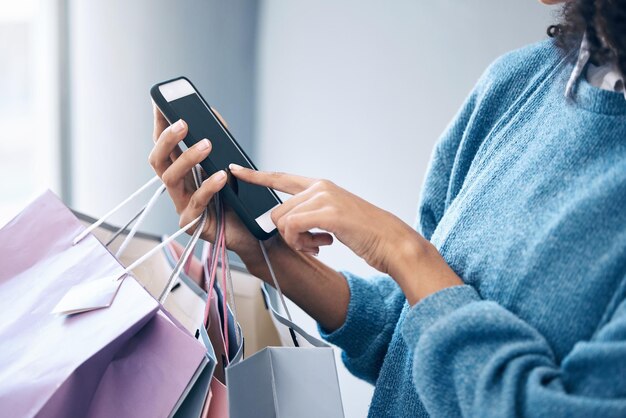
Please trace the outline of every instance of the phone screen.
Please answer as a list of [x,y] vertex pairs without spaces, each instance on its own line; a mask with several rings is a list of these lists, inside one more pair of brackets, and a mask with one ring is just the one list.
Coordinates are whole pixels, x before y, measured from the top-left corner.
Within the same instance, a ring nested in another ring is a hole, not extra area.
[[[187,139],[192,138],[194,143],[205,138],[211,140],[212,148],[208,158],[218,170],[226,169],[231,162],[252,169],[251,164],[239,149],[238,146],[221,125],[199,96],[195,92],[168,102],[172,108],[188,125],[189,131]],[[267,188],[237,180],[237,195],[254,220],[281,203],[268,188]]]

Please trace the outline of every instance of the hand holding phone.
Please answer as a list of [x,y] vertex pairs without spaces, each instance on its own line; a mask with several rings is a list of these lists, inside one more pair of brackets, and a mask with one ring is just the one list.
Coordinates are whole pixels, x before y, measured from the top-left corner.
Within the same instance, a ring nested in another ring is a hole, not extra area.
[[[181,77],[176,79],[157,84],[151,88],[152,100],[170,124],[182,118],[187,125],[187,135],[182,139],[187,147],[202,146],[197,144],[205,138],[210,140],[212,145],[210,155],[199,163],[209,176],[221,170],[228,170],[229,164],[234,163],[255,170],[255,166],[225,126],[188,79]],[[228,182],[220,192],[229,207],[233,209],[250,232],[258,239],[267,239],[277,231],[271,219],[270,214],[273,208],[282,203],[274,191],[266,187],[255,185],[241,181],[229,176]]]

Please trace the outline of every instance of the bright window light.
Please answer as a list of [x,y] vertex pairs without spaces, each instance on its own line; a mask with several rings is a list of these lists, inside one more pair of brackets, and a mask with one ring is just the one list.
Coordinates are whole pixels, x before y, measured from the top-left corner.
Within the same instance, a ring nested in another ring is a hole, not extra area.
[[58,148],[57,143],[58,111],[55,105],[58,96],[57,57],[55,10],[51,10],[56,2],[48,0],[0,0],[0,93],[0,188],[0,226],[7,221],[33,197],[47,188],[58,190]]

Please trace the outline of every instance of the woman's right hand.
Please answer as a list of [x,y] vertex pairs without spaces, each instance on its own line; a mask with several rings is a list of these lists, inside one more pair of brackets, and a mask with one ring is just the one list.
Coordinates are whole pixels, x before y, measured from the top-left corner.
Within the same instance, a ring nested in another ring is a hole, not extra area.
[[[196,189],[192,173],[192,168],[206,158],[211,153],[211,144],[208,139],[204,139],[182,153],[178,145],[187,134],[187,125],[182,119],[170,125],[153,103],[154,113],[154,128],[153,137],[155,145],[149,156],[149,162],[166,187],[180,217],[179,222],[181,227],[187,224],[202,214],[205,208],[209,207],[209,217],[201,234],[202,239],[213,242],[215,238],[216,219],[214,205],[210,205],[215,194],[223,188],[226,183],[226,173],[221,170],[202,182],[201,188]],[[254,255],[260,253],[258,242],[242,223],[232,210],[226,209],[226,246],[239,254],[244,261]],[[195,228],[191,228],[188,232],[192,234]]]

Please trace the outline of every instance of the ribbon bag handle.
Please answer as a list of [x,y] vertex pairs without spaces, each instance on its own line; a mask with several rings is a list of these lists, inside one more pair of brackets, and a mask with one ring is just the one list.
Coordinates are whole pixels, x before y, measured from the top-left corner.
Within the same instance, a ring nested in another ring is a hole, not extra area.
[[[98,279],[72,287],[55,307],[52,313],[72,314],[107,307],[112,303],[124,278],[140,265],[199,222],[200,226],[195,230],[175,268],[172,272],[159,298],[159,302],[163,303],[173,287],[175,281],[179,276],[182,269],[187,263],[196,245],[208,217],[208,212],[206,208],[202,215],[193,220],[129,265],[116,275]],[[133,221],[137,221],[116,253],[117,259],[122,254],[138,230],[143,221],[165,189],[165,186],[161,184],[153,194],[149,201],[125,226],[115,233],[113,238],[108,241],[107,246],[129,226]],[[76,236],[73,241],[73,245],[77,245],[93,231],[101,225],[111,216],[129,203],[151,186],[159,181],[159,177],[155,176],[115,207]],[[194,171],[194,178],[196,185],[200,185],[200,174],[196,167]]]
[[237,346],[241,344],[242,336],[238,325],[237,318],[236,304],[234,298],[234,293],[225,238],[226,227],[225,212],[222,200],[218,193],[215,197],[216,219],[216,233],[213,245],[206,243],[203,249],[203,262],[205,285],[207,292],[207,304],[205,308],[204,319],[205,326],[208,326],[210,305],[210,300],[216,285],[218,264],[221,264],[221,288],[223,296],[222,307],[223,315],[222,320],[225,351],[228,354],[230,345],[228,327],[228,310],[229,304],[232,309],[233,320],[235,328],[235,334]]
[[[186,272],[192,257],[193,253],[208,219],[208,209],[205,208],[200,218],[200,224],[196,229],[184,249],[168,281],[159,298],[159,302],[163,303],[173,288],[176,280],[179,276],[184,267]],[[196,165],[192,170],[192,173],[196,189],[200,188],[201,182],[201,174],[199,166]],[[166,240],[168,243],[172,241],[168,239]]]
[[[289,321],[289,322],[293,323],[292,317],[288,308],[285,298],[275,274],[273,267],[263,241],[259,240],[259,244],[265,261],[268,268],[275,288],[279,296],[281,303]],[[289,331],[293,342],[295,347],[299,347],[298,339],[294,330],[290,325],[289,327]]]
[[[200,221],[206,219],[203,214],[186,225],[162,242],[154,247],[141,257],[120,272],[113,275],[83,283],[73,286],[63,297],[53,309],[52,313],[69,314],[75,314],[92,310],[109,307],[113,301],[125,277],[149,258],[160,251],[172,241],[177,238]],[[168,281],[167,289],[170,290],[174,281],[176,271],[174,271]]]
[[[124,207],[142,193],[150,187],[156,183],[160,182],[160,178],[157,176],[155,176],[124,200],[108,212],[95,222],[85,229],[78,235],[74,238],[73,245],[76,245],[114,214]],[[126,227],[136,219],[143,211],[143,208],[126,226]]]

